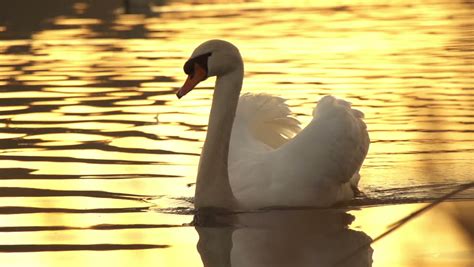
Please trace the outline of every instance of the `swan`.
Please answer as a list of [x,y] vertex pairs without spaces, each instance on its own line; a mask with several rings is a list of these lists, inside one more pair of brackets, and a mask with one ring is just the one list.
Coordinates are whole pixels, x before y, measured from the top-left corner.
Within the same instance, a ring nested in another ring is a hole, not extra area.
[[213,208],[229,210],[256,209],[268,207],[297,207],[308,206],[327,207],[339,202],[352,199],[358,191],[359,171],[367,153],[370,141],[362,112],[352,108],[349,102],[330,96],[325,96],[319,100],[313,112],[313,119],[306,128],[300,130],[299,121],[292,117],[289,108],[284,99],[266,94],[245,94],[240,97],[244,74],[244,64],[238,48],[229,42],[222,40],[209,40],[198,46],[184,65],[183,69],[188,76],[184,84],[176,93],[178,98],[183,97],[201,82],[212,76],[216,77],[206,139],[202,149],[196,182],[194,205],[196,209]]

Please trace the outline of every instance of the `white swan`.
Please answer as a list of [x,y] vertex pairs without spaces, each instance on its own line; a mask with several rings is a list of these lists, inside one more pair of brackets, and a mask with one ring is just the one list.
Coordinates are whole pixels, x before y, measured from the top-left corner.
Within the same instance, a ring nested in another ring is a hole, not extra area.
[[184,66],[184,70],[188,77],[184,85],[176,94],[180,98],[189,92],[200,82],[212,76],[217,76],[206,138],[202,151],[196,183],[195,208],[252,209],[275,206],[329,206],[337,202],[353,198],[359,178],[358,172],[368,151],[369,139],[362,112],[352,109],[348,102],[329,96],[322,97],[314,110],[312,122],[304,129],[299,132],[299,122],[290,116],[290,111],[283,99],[264,94],[246,94],[239,98],[244,74],[243,61],[237,48],[229,42],[218,40],[210,40],[198,46]]

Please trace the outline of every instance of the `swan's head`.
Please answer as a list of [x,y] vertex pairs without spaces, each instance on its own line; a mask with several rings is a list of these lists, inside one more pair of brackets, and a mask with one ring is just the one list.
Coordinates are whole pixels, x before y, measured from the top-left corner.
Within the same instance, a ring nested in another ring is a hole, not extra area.
[[184,65],[184,72],[188,75],[187,79],[181,89],[178,90],[177,95],[180,98],[192,90],[195,86],[209,77],[216,76],[221,76],[231,72],[243,66],[241,57],[238,49],[232,44],[226,41],[220,40],[209,40],[198,46]]

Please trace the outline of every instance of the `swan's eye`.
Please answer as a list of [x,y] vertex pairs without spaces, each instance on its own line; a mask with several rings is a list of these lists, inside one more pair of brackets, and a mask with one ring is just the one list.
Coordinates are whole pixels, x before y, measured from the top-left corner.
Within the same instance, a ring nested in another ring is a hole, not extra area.
[[194,65],[195,63],[199,64],[202,68],[206,70],[207,73],[208,69],[208,66],[207,66],[209,55],[210,57],[212,53],[205,53],[207,54],[203,54],[190,59],[186,62],[183,68],[184,72],[188,75],[192,77],[194,74]]

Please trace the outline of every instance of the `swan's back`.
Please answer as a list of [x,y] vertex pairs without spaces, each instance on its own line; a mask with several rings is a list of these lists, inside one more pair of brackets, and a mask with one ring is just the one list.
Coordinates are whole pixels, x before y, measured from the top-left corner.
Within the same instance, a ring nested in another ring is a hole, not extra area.
[[[352,108],[350,102],[330,96],[324,96],[318,103],[313,112],[313,123],[325,133],[324,137],[320,135],[313,138],[319,138],[326,142],[327,156],[330,156],[327,163],[331,163],[326,170],[328,176],[331,176],[344,183],[350,181],[354,174],[357,174],[367,154],[370,141],[367,131],[367,127],[363,120],[364,115],[361,111]],[[357,186],[357,183],[352,185]]]

